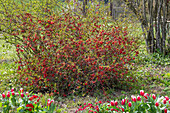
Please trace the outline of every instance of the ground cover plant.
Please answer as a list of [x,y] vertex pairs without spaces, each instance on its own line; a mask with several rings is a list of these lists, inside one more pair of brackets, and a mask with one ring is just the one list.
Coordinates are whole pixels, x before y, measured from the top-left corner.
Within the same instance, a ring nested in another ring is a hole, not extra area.
[[[139,38],[142,33],[140,29],[133,28],[133,25],[128,25],[125,18],[113,22],[108,18],[103,16],[104,14],[100,9],[101,5],[93,3],[94,7],[89,8],[86,14],[86,16],[74,14],[72,9],[56,11],[53,10],[52,4],[45,8],[43,7],[44,12],[39,14],[35,11],[40,7],[34,9],[15,12],[11,14],[6,13],[2,20],[4,22],[2,28],[10,25],[7,31],[2,30],[3,35],[3,39],[15,46],[17,57],[15,60],[16,65],[11,65],[11,61],[6,63],[2,62],[5,65],[13,66],[17,73],[14,74],[7,71],[5,75],[13,75],[13,77],[9,76],[6,80],[11,79],[11,85],[7,84],[8,88],[1,89],[2,97],[2,109],[9,110],[14,110],[10,108],[6,109],[6,106],[12,97],[12,92],[6,94],[4,102],[3,97],[4,95],[3,90],[12,87],[20,88],[22,86],[26,90],[30,92],[39,93],[37,92],[46,93],[48,90],[50,94],[45,95],[53,95],[55,98],[57,107],[54,112],[74,112],[78,109],[83,109],[77,107],[85,104],[81,102],[82,96],[86,96],[87,98],[91,98],[91,104],[85,108],[87,108],[94,104],[99,100],[107,100],[110,102],[111,99],[117,100],[124,99],[125,93],[129,91],[129,95],[138,93],[135,88],[147,90],[156,87],[153,85],[158,85],[164,88],[161,94],[165,95],[169,95],[168,90],[169,83],[168,64],[164,65],[166,66],[165,70],[158,71],[154,69],[153,64],[158,62],[146,62],[140,63],[141,59],[144,61],[150,58],[143,58],[144,55],[139,52],[144,50],[139,48],[141,40]],[[165,108],[160,101],[161,106],[155,107],[156,100],[151,99],[142,103],[146,107],[148,111],[150,107],[160,112],[160,107],[163,113]],[[104,106],[108,104],[101,101],[99,101],[100,108],[105,112],[112,107]],[[136,109],[132,99],[132,108],[130,104],[126,104],[127,110],[131,112],[133,107]],[[26,108],[26,103],[22,103],[15,108],[22,109],[22,110]],[[37,108],[42,111],[47,104],[41,101],[41,104],[44,103],[44,108]],[[168,100],[167,98],[166,106],[167,112],[169,108]],[[123,97],[115,93],[120,90]],[[164,61],[164,57],[158,56],[158,58]],[[157,91],[161,89],[155,89],[152,91]],[[6,96],[10,94],[10,99]],[[8,14],[10,17],[5,18]],[[26,6],[23,2],[22,6]],[[6,66],[1,70],[5,70]],[[2,76],[2,84],[4,78]],[[17,82],[17,85],[12,84]],[[152,74],[152,67],[154,72]],[[88,112],[90,110],[84,109]],[[157,74],[160,71],[161,73]]]

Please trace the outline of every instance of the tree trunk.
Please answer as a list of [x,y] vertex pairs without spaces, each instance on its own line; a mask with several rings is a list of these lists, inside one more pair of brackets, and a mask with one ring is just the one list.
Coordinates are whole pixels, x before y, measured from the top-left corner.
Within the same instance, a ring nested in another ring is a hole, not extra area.
[[[144,34],[146,45],[147,50],[149,53],[160,52],[165,55],[166,53],[166,43],[165,45],[166,39],[166,34],[167,32],[166,25],[168,17],[168,0],[143,0],[143,4],[141,4],[138,0],[137,2],[133,0],[124,0],[125,4],[126,3],[130,10],[132,10],[141,23],[142,29],[144,32],[145,30],[147,34],[144,33]],[[143,5],[143,7],[142,8],[139,6]]]
[[87,0],[83,0],[83,14],[85,18],[86,16],[86,12]]
[[110,16],[113,16],[113,4],[112,0],[110,0]]

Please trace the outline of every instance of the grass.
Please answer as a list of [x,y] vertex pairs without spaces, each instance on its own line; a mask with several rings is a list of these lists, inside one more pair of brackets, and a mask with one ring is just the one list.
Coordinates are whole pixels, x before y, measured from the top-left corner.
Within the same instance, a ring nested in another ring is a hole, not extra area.
[[0,40],[0,85],[1,89],[0,87],[0,92],[5,90],[7,87],[7,86],[11,87],[10,86],[12,87],[12,83],[14,82],[16,65],[15,65],[14,61],[16,57],[15,54],[15,48],[9,44],[5,43],[5,41]]

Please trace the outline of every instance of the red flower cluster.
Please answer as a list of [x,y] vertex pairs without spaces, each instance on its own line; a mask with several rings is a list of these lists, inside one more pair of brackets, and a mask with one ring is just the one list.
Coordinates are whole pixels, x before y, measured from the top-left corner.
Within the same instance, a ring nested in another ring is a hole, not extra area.
[[33,111],[31,110],[34,108],[33,104],[27,104],[26,107],[31,107],[25,110]]
[[[57,92],[62,95],[71,94],[73,87],[77,86],[76,92],[82,90],[87,93],[95,89],[96,86],[101,86],[100,88],[104,91],[106,86],[113,87],[120,86],[120,84],[124,85],[124,81],[129,82],[133,82],[137,81],[133,77],[127,77],[126,75],[133,60],[140,52],[136,51],[137,39],[128,36],[127,28],[125,28],[118,26],[112,27],[100,25],[99,18],[94,17],[90,20],[82,21],[83,17],[77,17],[73,18],[72,14],[69,12],[65,13],[60,17],[55,15],[49,16],[44,20],[27,13],[22,15],[17,15],[17,19],[21,20],[20,24],[19,29],[13,31],[13,36],[22,36],[22,39],[20,43],[16,44],[16,50],[18,55],[20,59],[17,63],[19,64],[18,71],[20,75],[21,84],[36,89],[40,90],[44,87],[46,87],[50,90]],[[59,89],[62,89],[61,93]]]

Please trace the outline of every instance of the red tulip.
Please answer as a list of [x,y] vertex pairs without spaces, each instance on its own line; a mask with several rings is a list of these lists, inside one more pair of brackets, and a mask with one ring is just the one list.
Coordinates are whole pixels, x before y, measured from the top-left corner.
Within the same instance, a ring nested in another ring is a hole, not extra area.
[[7,93],[7,97],[10,97],[10,93]]
[[155,101],[156,98],[156,95],[154,94],[153,93],[152,97]]
[[136,102],[136,97],[133,96],[132,99],[132,101]]
[[142,89],[140,92],[141,97],[142,96],[144,96],[144,91]]
[[145,92],[144,96],[147,100],[148,98],[148,94],[146,93]]
[[130,103],[129,101],[128,106],[131,107],[132,105],[131,101]]
[[6,97],[4,93],[3,92],[2,96],[4,99]]
[[165,98],[168,102],[169,98],[168,95],[167,97],[166,95]]
[[25,94],[21,93],[21,97],[24,97],[24,95]]
[[166,99],[163,99],[163,104],[166,104]]
[[159,105],[158,101],[157,103],[156,101],[155,106],[158,107]]
[[165,113],[167,113],[167,109],[165,107],[164,112]]
[[14,90],[14,88],[12,88],[11,91],[12,93]]
[[116,102],[115,100],[115,106],[119,105],[118,104],[117,100]]
[[139,96],[137,96],[137,101],[141,101],[141,97]]
[[125,105],[125,101],[124,98],[121,102],[121,105]]
[[21,88],[20,90],[21,94],[23,92],[23,88]]
[[12,96],[16,95],[14,94],[16,93],[12,92]]
[[102,101],[99,101],[99,104],[102,104]]
[[114,101],[111,101],[111,106],[114,106],[115,105]]

